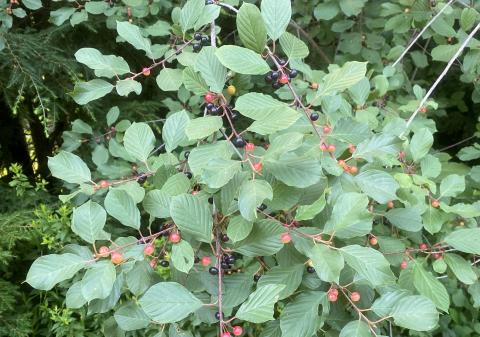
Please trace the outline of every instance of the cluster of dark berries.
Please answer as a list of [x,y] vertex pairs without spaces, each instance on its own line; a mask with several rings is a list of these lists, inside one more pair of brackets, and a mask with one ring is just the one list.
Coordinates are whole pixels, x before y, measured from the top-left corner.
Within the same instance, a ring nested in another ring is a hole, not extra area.
[[[285,85],[298,75],[298,71],[295,69],[288,70],[284,68],[283,69],[279,71],[273,70],[269,72],[265,75],[265,80],[267,83],[271,83],[272,87],[275,89],[277,89]],[[286,62],[283,60],[279,60],[279,64],[283,66]]]
[[214,103],[208,103],[207,102],[206,107],[208,114],[215,116],[219,114],[220,110]]
[[194,52],[198,52],[203,48],[201,47],[206,46],[210,45],[210,37],[206,35],[205,36],[200,33],[195,33],[194,36],[194,40],[197,41],[192,44],[193,50]]
[[223,255],[222,257],[222,261],[221,263],[222,269],[231,269],[234,265],[236,260],[235,256],[231,255]]

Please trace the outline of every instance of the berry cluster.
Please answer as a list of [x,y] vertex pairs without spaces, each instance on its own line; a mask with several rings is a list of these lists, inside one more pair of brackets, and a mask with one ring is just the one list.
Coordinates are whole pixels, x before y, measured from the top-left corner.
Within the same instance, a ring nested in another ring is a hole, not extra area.
[[195,33],[193,37],[194,37],[195,42],[192,45],[194,53],[195,52],[200,52],[203,46],[207,46],[210,45],[210,37],[207,35],[203,35],[200,33]]
[[[298,71],[296,69],[292,69],[288,70],[284,68],[280,69],[282,70],[276,71],[278,70],[273,70],[269,72],[265,75],[265,80],[267,83],[271,83],[271,84],[274,89],[278,89],[290,82],[290,81],[298,75]],[[286,61],[282,59],[279,59],[278,62],[282,67],[286,64]]]

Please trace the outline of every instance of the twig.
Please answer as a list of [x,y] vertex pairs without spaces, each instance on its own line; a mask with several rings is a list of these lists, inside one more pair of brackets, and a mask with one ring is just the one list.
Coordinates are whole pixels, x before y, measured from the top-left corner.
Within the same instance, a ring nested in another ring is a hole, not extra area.
[[423,34],[433,23],[446,9],[448,7],[454,2],[457,0],[450,0],[434,17],[430,20],[420,32],[410,43],[395,62],[394,62],[392,66],[395,67],[403,58],[408,52],[411,48],[416,42]]
[[295,21],[291,20],[289,24],[290,26],[294,27],[298,31],[305,37],[315,50],[327,64],[328,64],[332,63],[330,59],[321,48],[309,34],[298,25]]
[[[443,71],[429,90],[425,96],[420,103],[418,107],[408,120],[406,126],[405,130],[407,130],[413,121],[416,116],[425,104],[431,95],[438,85],[446,75],[451,67],[455,61],[461,54],[468,44],[472,39],[476,33],[480,30],[480,22],[468,36],[457,51],[453,57],[452,57]],[[405,132],[405,131],[401,134],[401,138]]]
[[216,4],[219,5],[219,6],[227,8],[231,10],[236,13],[240,12],[239,11],[239,10],[232,6],[226,3],[220,2]]

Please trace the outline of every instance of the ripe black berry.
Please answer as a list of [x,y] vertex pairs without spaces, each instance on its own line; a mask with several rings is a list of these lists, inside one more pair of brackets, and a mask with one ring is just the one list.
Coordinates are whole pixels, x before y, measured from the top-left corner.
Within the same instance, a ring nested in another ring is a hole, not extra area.
[[185,176],[186,175],[188,179],[191,179],[193,176],[191,172],[185,172]]
[[190,151],[186,151],[185,153],[184,151],[184,155],[185,159],[189,159],[188,158],[190,154]]
[[315,269],[313,267],[309,266],[308,268],[307,266],[307,272],[311,274],[315,273]]
[[239,115],[238,111],[234,110],[231,112],[231,119],[233,120],[237,120]]
[[289,73],[290,78],[294,78],[298,75],[298,71],[295,69],[291,69]]
[[212,204],[213,204],[214,199],[212,198],[214,197],[209,197],[208,200],[209,203]]
[[255,282],[258,282],[261,277],[261,275],[255,274],[254,277],[253,276]]
[[160,263],[161,266],[165,268],[169,266],[169,262],[165,260],[162,260]]
[[319,118],[319,114],[315,112],[312,112],[310,115],[310,120],[313,121],[317,121]]
[[218,275],[219,271],[218,268],[214,267],[210,267],[209,269],[209,273],[212,275]]
[[214,106],[214,108],[213,106],[210,110],[210,114],[213,115],[218,115],[218,108]]
[[197,256],[195,256],[194,259],[194,263],[199,263],[200,262],[200,258]]
[[262,203],[259,207],[258,205],[258,209],[261,211],[264,211],[267,207],[268,206]]
[[277,82],[272,83],[272,87],[275,89],[279,89],[282,85],[277,81]]
[[207,36],[203,36],[201,40],[201,42],[203,46],[207,46],[210,45],[210,38]]
[[228,242],[229,241],[229,237],[225,234],[224,234],[221,236],[221,240],[224,242]]
[[194,39],[198,41],[201,41],[202,37],[202,34],[200,33],[195,33],[194,35]]
[[234,265],[233,264],[235,263],[236,259],[234,256],[229,256],[227,259],[227,263]]
[[147,179],[147,176],[143,175],[141,175],[137,177],[137,181],[139,184],[143,184]]
[[214,108],[216,106],[212,103],[207,103],[206,105],[206,109],[210,111],[210,110]]
[[265,81],[268,83],[272,82],[273,78],[272,77],[272,71],[268,72],[265,76]]
[[239,148],[243,148],[246,144],[245,140],[241,137],[237,137],[231,142],[233,143],[235,147]]
[[271,74],[272,79],[274,80],[278,79],[279,75],[280,74],[276,71],[273,71]]
[[195,43],[192,45],[193,49],[194,52],[198,52],[202,49],[202,45],[199,43]]
[[222,313],[218,312],[215,313],[215,317],[218,321],[219,320],[224,316],[223,313],[222,311]]
[[221,265],[222,269],[227,269],[231,268],[231,266],[224,262],[222,262]]
[[286,64],[286,60],[282,59],[279,59],[278,62],[281,66],[284,66]]

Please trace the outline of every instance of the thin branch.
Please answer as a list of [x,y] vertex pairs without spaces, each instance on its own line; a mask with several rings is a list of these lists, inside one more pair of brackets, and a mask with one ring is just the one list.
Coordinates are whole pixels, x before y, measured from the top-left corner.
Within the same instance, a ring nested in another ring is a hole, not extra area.
[[224,7],[236,13],[240,12],[239,11],[239,10],[232,6],[226,3],[220,2],[216,4],[222,7]]
[[[420,103],[418,107],[408,120],[406,126],[405,130],[407,130],[413,121],[416,116],[425,104],[432,94],[438,85],[446,75],[451,67],[454,63],[457,58],[458,58],[477,32],[480,30],[480,22],[468,36],[457,51],[453,57],[452,57],[443,71],[429,90],[425,96]],[[404,131],[401,136],[406,132]]]
[[410,43],[395,62],[393,63],[393,67],[395,67],[403,58],[413,46],[416,42],[423,34],[433,23],[452,3],[456,1],[457,0],[450,0],[434,17],[430,20],[420,32]]
[[289,24],[289,25],[293,27],[304,36],[315,50],[327,64],[328,64],[332,63],[330,59],[321,48],[309,34],[298,25],[295,21],[291,20]]

